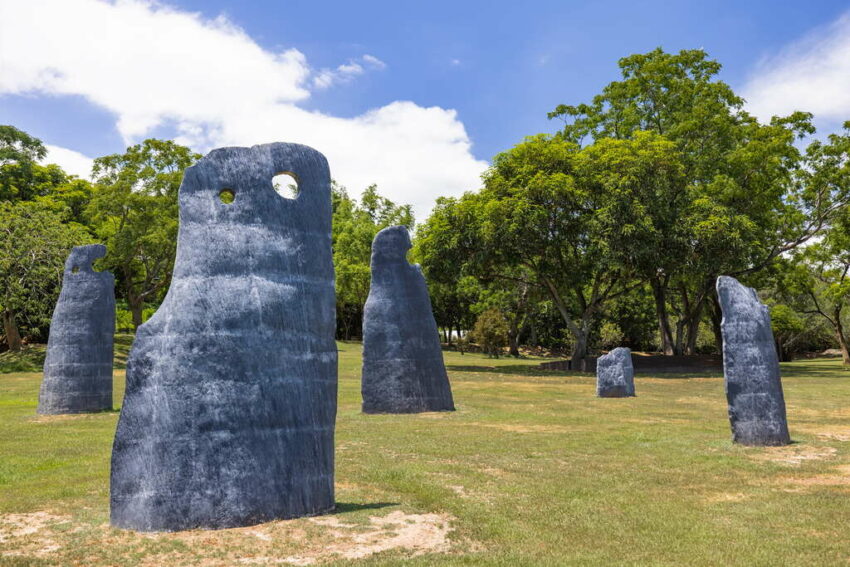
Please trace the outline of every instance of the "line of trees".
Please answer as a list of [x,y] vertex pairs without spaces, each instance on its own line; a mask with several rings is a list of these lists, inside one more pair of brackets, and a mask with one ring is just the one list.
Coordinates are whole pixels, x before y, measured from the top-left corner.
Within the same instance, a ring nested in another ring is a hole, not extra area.
[[[744,109],[744,101],[717,77],[721,66],[700,49],[671,54],[659,49],[620,60],[621,79],[608,84],[589,103],[557,106],[549,115],[564,122],[558,133],[533,135],[493,159],[478,191],[438,200],[430,216],[416,228],[412,258],[422,265],[443,339],[449,343],[476,328],[492,351],[503,336],[511,354],[519,357],[521,345],[569,350],[579,365],[592,351],[621,345],[679,355],[719,349],[721,314],[713,290],[717,275],[731,274],[758,288],[772,309],[777,348],[784,358],[797,351],[837,346],[850,365],[850,121],[842,131],[818,140],[810,113],[798,112],[762,123]],[[71,246],[102,241],[109,249],[100,266],[115,273],[122,326],[138,327],[160,303],[171,279],[178,227],[177,192],[184,169],[201,157],[175,142],[149,139],[118,154],[95,159],[91,182],[67,175],[57,165],[41,165],[46,153],[42,142],[11,126],[0,126],[0,315],[5,346],[16,350],[24,340],[45,341],[65,257]],[[360,337],[362,312],[369,290],[371,241],[380,228],[400,224],[415,228],[410,206],[389,201],[372,185],[357,199],[333,184],[333,243],[336,274],[338,339]]]
[[[719,346],[721,314],[713,290],[717,276],[725,273],[771,286],[776,305],[792,306],[797,315],[818,314],[831,328],[849,364],[846,327],[847,271],[847,207],[850,200],[850,122],[843,132],[802,145],[815,131],[810,113],[798,112],[762,123],[744,109],[744,101],[717,77],[721,66],[699,49],[670,54],[659,49],[619,60],[622,78],[609,84],[587,104],[558,106],[549,116],[564,121],[558,134],[532,136],[496,157],[483,178],[483,188],[454,199],[441,199],[430,218],[419,227],[415,253],[431,283],[439,286],[437,314],[443,327],[468,326],[469,278],[501,297],[501,308],[513,325],[512,352],[523,321],[539,321],[541,309],[556,313],[572,347],[572,359],[580,363],[594,346],[614,334],[633,346],[655,348],[668,355],[695,354],[706,322]],[[644,319],[648,304],[653,313],[655,334],[634,327],[631,315]]]
[[[105,156],[94,160],[91,182],[66,174],[57,164],[41,165],[47,153],[41,141],[12,126],[0,126],[0,318],[2,322],[2,347],[18,351],[24,342],[46,342],[52,311],[60,289],[64,261],[73,246],[97,242],[107,245],[108,255],[98,262],[98,269],[110,270],[116,277],[118,329],[136,329],[160,304],[170,283],[176,251],[178,223],[178,191],[184,170],[201,157],[190,149],[170,141],[150,139],[128,148],[124,153]],[[376,185],[366,188],[359,201],[350,197],[344,187],[333,184],[333,242],[337,281],[338,337],[348,339],[360,336],[362,309],[369,291],[371,242],[379,229],[398,224],[413,228],[413,217],[410,205],[397,205],[379,194]]]

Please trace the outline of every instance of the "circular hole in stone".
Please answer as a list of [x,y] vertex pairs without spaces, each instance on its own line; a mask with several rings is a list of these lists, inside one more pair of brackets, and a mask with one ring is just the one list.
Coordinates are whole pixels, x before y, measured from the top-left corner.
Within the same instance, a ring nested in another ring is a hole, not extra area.
[[80,269],[79,266],[73,266],[71,272],[75,274],[79,273]]
[[278,172],[273,178],[272,181],[275,191],[282,197],[288,199],[297,199],[299,192],[298,183],[298,179],[295,173],[288,171]]
[[225,204],[231,204],[235,199],[235,193],[230,189],[225,188],[220,191],[219,196],[221,202]]

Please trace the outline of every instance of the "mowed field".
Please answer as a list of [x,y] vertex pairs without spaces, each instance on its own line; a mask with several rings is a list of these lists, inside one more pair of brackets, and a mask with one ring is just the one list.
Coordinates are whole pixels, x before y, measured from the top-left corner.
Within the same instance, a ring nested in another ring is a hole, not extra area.
[[[0,565],[396,565],[850,565],[850,372],[842,371],[838,360],[807,360],[783,365],[783,378],[793,445],[782,448],[748,448],[731,445],[721,376],[637,377],[635,399],[596,399],[593,376],[539,371],[535,359],[488,359],[479,355],[445,354],[458,410],[452,413],[368,417],[359,412],[360,344],[340,344],[340,403],[337,423],[336,514],[271,523],[240,529],[143,535],[108,527],[109,458],[118,412],[82,416],[40,417],[35,414],[40,373],[0,373]],[[119,364],[115,374],[115,404],[120,405],[125,375]]]

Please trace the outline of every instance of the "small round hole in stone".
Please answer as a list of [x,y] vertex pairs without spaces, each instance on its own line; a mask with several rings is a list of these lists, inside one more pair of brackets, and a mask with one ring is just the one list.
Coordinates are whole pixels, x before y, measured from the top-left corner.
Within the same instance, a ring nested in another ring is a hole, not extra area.
[[235,199],[235,193],[230,189],[225,188],[220,191],[219,196],[221,202],[225,204],[231,204]]
[[292,200],[297,198],[299,193],[298,179],[295,173],[290,171],[283,171],[277,173],[272,180],[273,187],[278,195],[284,198]]

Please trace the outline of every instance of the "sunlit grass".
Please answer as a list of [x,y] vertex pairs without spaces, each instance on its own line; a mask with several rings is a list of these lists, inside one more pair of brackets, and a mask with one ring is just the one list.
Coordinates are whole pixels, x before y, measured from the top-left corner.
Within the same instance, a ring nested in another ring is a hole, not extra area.
[[[850,376],[835,359],[793,362],[782,367],[793,446],[767,449],[732,446],[721,377],[637,377],[635,399],[595,399],[593,376],[540,371],[535,360],[489,359],[477,354],[445,354],[458,412],[396,416],[361,415],[359,390],[360,344],[340,343],[340,402],[337,426],[337,520],[360,525],[398,509],[410,514],[437,513],[451,521],[451,550],[415,556],[409,549],[399,548],[364,558],[362,564],[393,564],[406,557],[410,564],[547,565],[563,564],[704,565],[835,565],[850,562]],[[108,528],[108,461],[118,413],[52,418],[35,416],[40,373],[16,373],[0,375],[0,518],[42,512],[55,516],[48,529],[0,542],[0,564],[182,564],[231,565],[253,557],[293,558],[332,537],[333,529],[305,520],[275,523],[249,530],[144,536]],[[123,392],[123,370],[116,370],[116,408]],[[273,537],[271,543],[257,540],[257,528]]]

